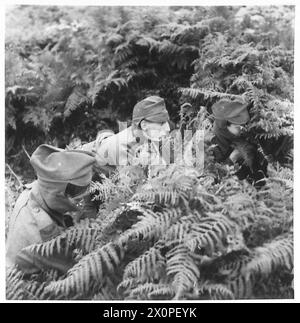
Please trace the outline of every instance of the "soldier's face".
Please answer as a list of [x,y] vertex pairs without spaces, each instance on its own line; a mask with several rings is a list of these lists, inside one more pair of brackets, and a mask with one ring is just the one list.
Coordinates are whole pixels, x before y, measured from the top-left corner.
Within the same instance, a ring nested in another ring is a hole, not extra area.
[[231,124],[227,126],[228,131],[232,134],[236,136],[240,136],[244,128],[243,126],[235,124]]
[[147,137],[152,140],[158,140],[168,135],[170,131],[170,127],[168,122],[160,123],[148,122],[150,121],[143,120],[141,124],[142,129],[146,137]]
[[83,203],[84,199],[88,194],[89,196],[89,185],[85,186],[78,186],[70,184],[68,184],[65,192],[65,196],[71,201],[71,203],[75,205],[80,209]]

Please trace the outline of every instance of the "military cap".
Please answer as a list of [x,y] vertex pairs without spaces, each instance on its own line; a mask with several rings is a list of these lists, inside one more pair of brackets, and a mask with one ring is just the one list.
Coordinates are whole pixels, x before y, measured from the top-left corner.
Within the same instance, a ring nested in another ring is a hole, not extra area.
[[247,104],[241,100],[235,99],[236,100],[225,99],[221,99],[212,106],[212,110],[214,117],[218,120],[225,120],[230,122],[234,124],[242,125],[246,123],[250,120],[250,117],[247,108]]
[[141,121],[145,119],[145,120],[154,122],[161,123],[169,121],[169,115],[167,110],[166,107],[164,99],[158,96],[151,96],[147,98],[146,98],[139,102],[134,106],[132,120],[134,125],[138,126]]
[[80,150],[65,150],[44,144],[36,149],[32,155],[30,161],[37,174],[38,179],[44,182],[59,183],[69,183],[80,186],[85,186],[89,184],[92,178],[92,167],[95,161],[93,154]]

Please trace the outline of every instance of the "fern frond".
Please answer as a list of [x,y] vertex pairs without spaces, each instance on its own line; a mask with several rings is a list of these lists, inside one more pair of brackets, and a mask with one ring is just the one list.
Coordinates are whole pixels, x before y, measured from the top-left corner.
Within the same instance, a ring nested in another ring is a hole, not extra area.
[[174,287],[173,289],[170,285],[164,284],[166,285],[161,284],[157,284],[159,285],[155,288],[148,294],[149,298],[155,300],[155,299],[159,299],[162,297],[165,299],[169,299],[174,297],[175,295]]
[[42,255],[40,256],[49,257],[55,253],[63,253],[68,254],[69,251],[78,248],[85,254],[93,250],[96,242],[96,239],[101,230],[101,228],[98,223],[87,221],[82,221],[82,222],[73,227],[68,229],[58,236],[52,239],[42,243],[29,246],[23,249],[31,253],[36,253]]
[[32,123],[35,127],[39,128],[45,133],[49,131],[51,126],[52,120],[53,122],[54,113],[48,110],[44,107],[34,106],[26,106],[26,112],[23,117],[23,121],[25,124],[30,123]]
[[100,287],[96,285],[96,290],[95,294],[92,299],[95,300],[105,300],[103,301],[118,299],[118,297],[116,294],[115,282],[110,279],[110,277],[105,277],[104,279],[104,283],[102,283]]
[[106,90],[117,88],[119,91],[122,87],[126,87],[128,86],[128,82],[126,76],[124,77],[119,70],[113,70],[107,77],[103,79],[99,79],[96,83],[95,89],[95,93],[98,93],[102,91],[108,91]]
[[117,290],[120,295],[124,294],[128,294],[130,291],[131,290],[137,287],[138,284],[142,282],[139,281],[135,278],[125,278],[127,279],[123,279],[121,283],[117,286]]
[[255,249],[253,259],[247,265],[243,271],[253,274],[259,274],[265,276],[270,275],[273,271],[279,267],[283,267],[289,269],[287,270],[292,270],[293,266],[293,240],[292,235],[288,237],[280,237],[273,241]]
[[143,37],[139,39],[135,42],[136,45],[144,47],[148,47],[149,48],[149,52],[151,52],[155,49],[156,50],[158,50],[160,43],[160,42],[150,37]]
[[118,34],[112,34],[112,35],[108,37],[106,41],[106,45],[112,47],[119,45],[124,39],[122,35]]
[[[47,285],[47,283],[43,282],[44,283],[40,283],[36,281],[31,281],[33,282],[27,282],[26,286],[24,299],[37,300],[47,300],[51,299],[51,296],[47,290],[45,289]],[[58,294],[56,298],[57,299],[59,299],[60,298]]]
[[155,276],[159,271],[165,264],[164,258],[156,247],[152,247],[142,255],[137,258],[133,261],[129,263],[126,267],[124,271],[124,278],[127,279],[131,277],[137,277],[141,281],[144,277]]
[[70,295],[74,293],[88,293],[91,283],[97,282],[101,282],[106,275],[115,271],[119,264],[123,256],[123,251],[115,245],[110,243],[93,252],[92,252],[85,256],[73,267],[69,270],[65,279],[50,283],[47,287],[47,291],[55,294],[57,293],[61,293],[65,295]]
[[24,288],[23,273],[16,268],[14,266],[13,268],[9,270],[6,274],[6,299],[9,300],[19,300],[24,299],[24,292],[25,294]]
[[166,171],[160,174],[154,178],[149,180],[146,184],[141,186],[137,191],[132,198],[132,200],[145,201],[150,201],[161,205],[172,206],[178,206],[182,202],[184,202],[189,199],[189,195],[193,191],[194,183],[197,178],[198,174],[196,170],[192,167],[185,167],[174,164],[166,169]]
[[[51,299],[51,295],[44,289],[47,285],[47,281],[51,281],[51,277],[49,277],[43,281],[43,274],[36,274],[37,278],[35,279],[34,275],[29,279],[25,279],[24,275],[21,271],[14,267],[7,272],[6,281],[6,299],[11,300],[47,300]],[[59,294],[56,299],[60,298]]]
[[251,280],[251,276],[246,275],[242,275],[233,279],[226,281],[227,288],[231,291],[234,296],[234,299],[247,299],[251,298],[252,293],[253,289],[253,284]]
[[182,49],[181,50],[181,46],[179,46],[167,40],[163,40],[159,45],[158,51],[163,55],[168,56],[172,56],[172,55],[180,53]]
[[113,87],[115,87],[119,90],[124,87],[127,87],[128,85],[128,83],[126,79],[122,77],[115,77],[117,78],[107,79],[97,83],[98,88],[98,92],[102,90],[102,89],[105,90],[109,89]]
[[230,87],[230,89],[236,88],[239,91],[244,91],[250,87],[252,86],[252,84],[249,80],[247,75],[243,75],[238,77],[233,81],[233,82]]
[[142,216],[139,217],[140,221],[133,225],[131,229],[127,230],[119,239],[119,243],[123,244],[127,242],[128,240],[133,239],[141,239],[148,240],[153,238],[158,239],[164,234],[171,224],[177,221],[182,215],[180,210],[172,208],[174,209],[167,209],[162,212],[158,212],[156,213],[152,211],[148,210],[141,210]]
[[240,99],[240,96],[238,95],[227,93],[218,92],[205,89],[191,88],[179,88],[179,92],[183,94],[181,95],[187,96],[193,99],[195,99],[199,97],[200,96],[202,96],[205,100],[210,99],[230,98],[235,98]]
[[115,299],[115,296],[108,287],[102,287],[100,291],[95,294],[92,299],[94,301],[110,301]]
[[146,190],[142,190],[138,192],[134,195],[132,199],[138,201],[151,201],[154,203],[164,205],[170,205],[174,206],[178,205],[180,201],[185,200],[189,197],[188,196],[187,193],[183,192],[178,192],[178,191],[171,188],[165,187],[161,187],[158,191],[154,188]]
[[106,201],[109,198],[116,188],[116,187],[112,180],[108,178],[104,177],[102,177],[102,181],[100,183],[99,181],[90,183],[89,191],[92,195],[93,194],[92,200],[102,201]]
[[222,203],[220,199],[215,194],[211,194],[204,186],[200,184],[197,188],[196,193],[195,191],[196,195],[193,197],[193,201],[197,201],[200,202],[200,203],[205,210],[211,211],[215,210],[216,206],[220,206]]
[[130,292],[129,298],[148,299],[154,299],[160,296],[167,296],[171,297],[175,294],[173,289],[169,285],[159,284],[150,283],[146,283],[138,286]]
[[181,243],[186,240],[191,230],[193,223],[190,223],[186,221],[186,217],[182,217],[178,222],[174,224],[168,229],[163,237],[163,239],[167,242],[177,243]]
[[170,38],[172,42],[177,42],[183,44],[189,44],[197,46],[198,45],[200,40],[206,36],[208,34],[209,30],[208,26],[204,26],[202,22],[193,26],[187,25],[178,25],[177,30],[172,33]]
[[72,113],[74,111],[78,108],[82,106],[82,104],[86,103],[88,100],[87,96],[85,95],[80,87],[75,87],[72,93],[68,98],[65,105],[64,113],[64,117],[69,117]]
[[234,235],[234,224],[226,218],[221,216],[213,217],[205,218],[198,223],[195,223],[193,227],[192,226],[192,231],[186,244],[189,249],[193,252],[195,252],[197,248],[201,250],[205,250],[208,255],[213,255],[217,250],[223,252],[227,249],[224,244],[224,240],[230,235]]
[[253,111],[257,111],[267,102],[268,98],[263,90],[259,89],[254,86],[250,86],[244,94],[249,102],[253,103]]
[[207,294],[211,300],[234,300],[235,298],[233,292],[225,285],[221,284],[207,283],[207,282],[197,288],[197,293],[200,299],[202,295],[205,299]]
[[115,48],[114,53],[115,53],[114,60],[118,66],[119,65],[120,65],[130,58],[133,54],[133,50],[132,45],[126,42],[119,45]]
[[244,269],[247,264],[252,260],[252,256],[250,255],[248,251],[235,251],[222,256],[218,258],[213,261],[212,267],[210,267],[210,271],[215,272],[218,277],[223,278],[233,279],[240,276]]
[[197,282],[200,277],[200,271],[193,258],[191,252],[188,248],[183,245],[178,245],[169,251],[166,256],[167,258],[167,275],[172,278],[172,285],[176,292],[175,299],[180,299],[185,292],[197,285]]

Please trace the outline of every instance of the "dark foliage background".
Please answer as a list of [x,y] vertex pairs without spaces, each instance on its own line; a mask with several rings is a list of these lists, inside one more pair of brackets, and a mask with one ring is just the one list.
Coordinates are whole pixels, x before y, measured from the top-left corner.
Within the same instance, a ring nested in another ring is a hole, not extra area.
[[129,120],[135,103],[149,94],[157,94],[165,98],[172,119],[175,123],[179,121],[179,107],[182,102],[191,101],[197,111],[201,105],[208,107],[221,96],[243,94],[251,100],[254,121],[250,130],[264,145],[266,152],[284,163],[291,147],[292,128],[293,76],[293,27],[294,7],[91,7],[51,7],[17,6],[8,9],[6,17],[6,69],[5,73],[6,87],[6,157],[17,173],[23,175],[28,163],[23,146],[30,155],[39,144],[46,142],[63,148],[75,138],[85,141],[92,141],[100,129],[107,128],[118,130],[117,120]]

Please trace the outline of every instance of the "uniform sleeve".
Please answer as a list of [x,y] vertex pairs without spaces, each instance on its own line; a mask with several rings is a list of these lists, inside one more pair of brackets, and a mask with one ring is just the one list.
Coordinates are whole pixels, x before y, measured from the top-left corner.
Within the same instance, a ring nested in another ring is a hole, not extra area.
[[96,162],[98,166],[110,166],[115,167],[122,166],[126,166],[130,164],[130,159],[132,158],[131,154],[130,146],[127,147],[124,143],[119,142],[119,137],[112,137],[107,138],[101,142],[101,145],[96,144]]
[[80,149],[83,150],[87,151],[91,153],[94,153],[96,148],[96,141],[96,140],[89,143],[87,143],[81,146]]
[[53,223],[41,229],[37,225],[27,207],[24,207],[21,211],[10,232],[7,243],[7,254],[8,266],[16,265],[25,273],[29,274],[37,272],[41,269],[52,268],[59,270],[63,272],[67,271],[72,263],[71,260],[70,255],[61,255],[55,254],[49,257],[39,255],[28,250],[28,247],[32,245],[41,243],[59,235],[61,231],[57,225]]
[[111,148],[113,144],[108,142],[108,138],[102,141],[101,142],[101,146],[100,148],[100,143],[96,140],[89,143],[83,145],[80,149],[96,154],[95,155],[96,162],[94,168],[95,173],[101,173],[105,175],[105,176],[109,176],[115,169],[116,159],[114,152]]
[[[71,253],[61,255],[56,251],[53,252],[51,256],[40,255],[34,252],[30,251],[30,246],[48,241],[56,237],[63,232],[62,230],[38,204],[29,197],[27,192],[27,195],[21,195],[21,200],[17,202],[9,230],[6,245],[6,255],[8,267],[16,265],[25,273],[31,274],[37,272],[41,269],[52,268],[64,272],[68,270],[73,263]],[[27,200],[23,200],[25,196]]]
[[34,244],[39,244],[48,241],[56,237],[62,233],[62,229],[58,225],[53,222],[47,225],[48,226],[39,227],[39,224],[35,223],[31,220],[31,224],[27,224],[26,226],[22,226],[23,231],[23,235],[20,240],[27,237],[27,241],[23,244],[23,248],[21,250],[19,245],[19,250],[15,258],[15,264],[25,273],[29,274],[37,272],[40,270],[51,269],[55,269],[59,271],[65,273],[73,264],[72,253],[71,249],[66,255],[66,253],[55,250],[49,255],[41,255],[36,252],[34,252],[29,248]]
[[87,152],[95,153],[96,155],[96,160],[98,165],[100,166],[111,165],[116,164],[116,154],[115,152],[116,150],[112,141],[113,140],[108,140],[109,138],[100,141],[95,140],[89,143],[85,144],[80,147],[80,150],[89,151]]
[[233,149],[228,141],[224,139],[219,137],[220,136],[215,136],[212,141],[212,143],[216,145],[213,149],[213,153],[215,158],[217,162],[221,162],[226,160],[230,155],[233,150]]
[[33,243],[41,242],[39,233],[37,228],[34,224],[34,222],[29,211],[28,202],[29,198],[30,190],[24,190],[21,194],[17,200],[12,214],[10,218],[9,225],[9,229],[6,242],[6,260],[8,265],[14,265],[16,256],[19,251],[23,248]]
[[110,139],[112,138],[107,138],[101,142],[101,144],[96,142],[95,147],[96,158],[96,162],[98,166],[107,166],[105,165],[115,166],[117,162],[116,157],[116,148],[114,142]]

